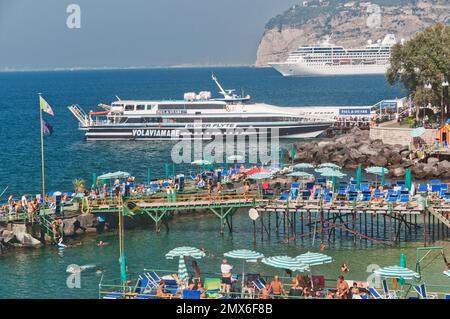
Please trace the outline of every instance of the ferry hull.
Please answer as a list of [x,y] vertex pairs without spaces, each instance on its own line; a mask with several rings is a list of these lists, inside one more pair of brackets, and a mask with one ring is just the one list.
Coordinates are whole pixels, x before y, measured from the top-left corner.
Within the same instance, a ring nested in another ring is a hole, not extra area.
[[305,76],[303,77],[312,76],[327,76],[350,75],[362,75],[381,74],[385,74],[388,67],[387,65],[338,65],[310,66],[300,63],[270,63],[268,64],[284,76]]
[[189,129],[177,127],[119,127],[115,126],[89,127],[85,128],[85,135],[87,141],[100,140],[178,140],[182,138],[200,139],[209,140],[218,135],[222,135],[224,137],[233,135],[237,136],[242,135],[254,135],[267,134],[270,138],[272,134],[277,134],[279,138],[313,138],[318,136],[325,130],[330,127],[330,123],[314,123],[308,124],[274,127],[259,127],[255,128],[243,127],[237,127],[233,129]]

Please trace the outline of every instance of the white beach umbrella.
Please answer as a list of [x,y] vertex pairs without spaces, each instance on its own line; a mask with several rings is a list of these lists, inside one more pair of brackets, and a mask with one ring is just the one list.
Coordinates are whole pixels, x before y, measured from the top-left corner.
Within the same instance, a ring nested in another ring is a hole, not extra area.
[[314,165],[307,163],[298,163],[293,166],[294,169],[307,169],[314,168]]
[[202,160],[198,159],[200,160],[196,160],[190,163],[193,165],[199,166],[206,165],[210,165],[211,163],[210,161],[206,160]]
[[386,278],[408,279],[419,278],[419,274],[405,267],[397,266],[390,266],[386,267],[383,267],[378,269],[373,272],[378,276]]
[[294,258],[287,256],[275,256],[271,257],[265,258],[262,259],[262,263],[277,268],[283,269],[287,269],[291,271],[295,271],[302,272],[309,270],[309,266],[302,263],[298,260]]
[[[264,258],[263,254],[258,252],[246,249],[238,249],[240,250],[235,250],[224,253],[224,256],[228,258],[239,259],[243,260],[242,281],[242,289],[244,286],[245,266],[245,262],[257,262],[258,259]],[[241,291],[241,297],[243,297],[243,288]]]
[[300,261],[300,262],[309,266],[320,265],[329,263],[333,262],[333,258],[332,257],[325,254],[319,253],[308,252],[295,257],[295,258]]
[[323,163],[318,166],[320,167],[326,167],[336,169],[340,169],[341,167],[333,163]]

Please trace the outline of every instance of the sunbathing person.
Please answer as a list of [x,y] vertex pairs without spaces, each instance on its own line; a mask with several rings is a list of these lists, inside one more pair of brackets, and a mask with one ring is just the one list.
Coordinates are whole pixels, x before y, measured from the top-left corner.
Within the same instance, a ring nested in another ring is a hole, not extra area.
[[340,299],[347,299],[349,291],[349,287],[347,282],[345,281],[344,276],[343,277],[342,275],[338,277],[337,288],[337,298]]
[[259,299],[270,299],[270,284],[268,283],[267,282],[262,290],[261,288]]
[[206,293],[202,283],[200,282],[198,282],[197,287],[196,291],[197,290],[200,291],[200,298],[202,299],[206,298]]
[[172,298],[173,296],[172,294],[164,292],[165,288],[165,284],[164,280],[161,280],[161,281],[158,288],[156,292],[156,296],[162,298]]
[[360,294],[360,290],[359,290],[357,282],[354,282],[352,287],[350,288],[350,292],[352,296],[359,296]]

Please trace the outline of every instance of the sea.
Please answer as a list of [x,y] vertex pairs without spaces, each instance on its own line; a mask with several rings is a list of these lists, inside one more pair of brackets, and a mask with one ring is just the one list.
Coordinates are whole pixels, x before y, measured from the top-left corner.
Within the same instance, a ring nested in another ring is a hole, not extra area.
[[[150,69],[11,72],[0,73],[0,112],[2,147],[0,153],[0,192],[7,188],[0,200],[4,201],[11,194],[19,198],[23,193],[31,194],[39,193],[41,188],[39,113],[39,92],[54,109],[54,117],[44,113],[44,120],[53,127],[53,135],[45,137],[46,190],[51,191],[73,191],[72,181],[78,177],[90,182],[94,173],[98,175],[118,170],[130,172],[139,181],[145,181],[149,169],[153,178],[163,177],[166,163],[170,157],[173,142],[112,141],[108,142],[96,141],[87,142],[67,106],[77,104],[87,111],[96,110],[99,103],[108,104],[117,99],[182,99],[185,92],[211,91],[215,96],[218,90],[211,78],[213,72],[225,88],[234,88],[239,93],[251,94],[253,101],[282,106],[305,106],[372,105],[384,99],[400,98],[407,94],[401,88],[388,86],[383,76],[314,77],[310,78],[294,77],[284,78],[272,69],[247,67],[206,67],[202,68],[160,68]],[[117,234],[112,232],[96,236],[85,236],[78,239],[83,244],[59,251],[54,245],[36,249],[16,250],[0,256],[0,298],[98,298],[99,282],[115,280],[119,274]],[[318,251],[319,240],[306,239],[295,243],[277,239],[253,243],[252,223],[247,214],[241,213],[234,217],[235,233],[220,235],[218,219],[212,215],[181,217],[170,220],[170,230],[155,234],[153,227],[125,231],[125,252],[130,275],[137,275],[145,269],[158,269],[176,272],[178,261],[165,259],[164,254],[176,246],[188,245],[205,248],[208,256],[198,262],[203,272],[218,272],[223,253],[232,249],[248,248],[263,252],[266,256],[277,255],[294,256],[307,251]],[[404,244],[395,248],[361,242],[354,246],[351,239],[342,238],[335,244],[327,246],[325,252],[334,258],[335,263],[314,267],[314,272],[333,279],[340,273],[339,266],[344,262],[350,267],[349,279],[367,281],[374,267],[398,264],[401,252],[405,254],[409,268],[415,269],[416,248],[424,245],[420,242]],[[439,287],[443,280],[444,264],[441,257],[423,269],[428,284]],[[72,264],[88,267],[81,274],[79,288],[69,284],[70,278],[65,269]],[[259,263],[246,265],[248,271],[273,275],[279,271]],[[188,174],[193,168],[188,164],[176,165],[176,172]],[[97,247],[98,240],[109,242],[107,246]],[[437,243],[449,251],[449,242]],[[236,270],[241,272],[242,263],[236,262]],[[95,272],[96,268],[102,268],[102,275]]]

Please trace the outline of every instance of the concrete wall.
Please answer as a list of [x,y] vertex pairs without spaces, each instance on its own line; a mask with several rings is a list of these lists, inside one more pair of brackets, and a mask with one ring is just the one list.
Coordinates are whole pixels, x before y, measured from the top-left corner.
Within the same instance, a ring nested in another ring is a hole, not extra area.
[[[378,139],[382,139],[383,143],[392,145],[397,144],[408,146],[413,142],[413,138],[411,137],[411,133],[413,129],[409,128],[385,127],[370,127],[370,140]],[[427,129],[425,133],[420,137],[426,143],[431,145],[435,143],[435,140],[437,136],[437,129]]]

